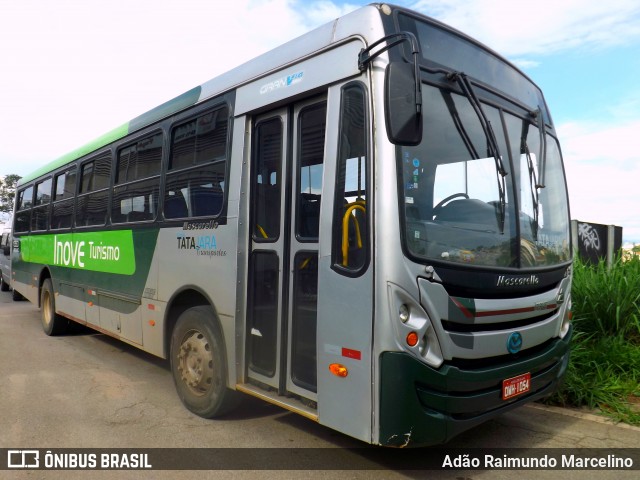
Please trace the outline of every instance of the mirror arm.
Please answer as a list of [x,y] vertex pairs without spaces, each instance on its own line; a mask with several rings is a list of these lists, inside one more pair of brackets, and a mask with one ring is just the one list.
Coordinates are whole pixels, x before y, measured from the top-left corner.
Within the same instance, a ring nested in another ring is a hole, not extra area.
[[[361,50],[358,57],[358,67],[361,72],[365,71],[369,63],[375,58],[384,52],[401,43],[405,42],[409,42],[411,46],[413,58],[416,102],[416,115],[420,115],[422,111],[422,102],[421,87],[418,56],[420,55],[420,48],[416,37],[412,32],[404,31],[388,35],[378,40],[365,49]],[[370,52],[382,43],[390,40],[395,39],[383,47],[373,53]]]

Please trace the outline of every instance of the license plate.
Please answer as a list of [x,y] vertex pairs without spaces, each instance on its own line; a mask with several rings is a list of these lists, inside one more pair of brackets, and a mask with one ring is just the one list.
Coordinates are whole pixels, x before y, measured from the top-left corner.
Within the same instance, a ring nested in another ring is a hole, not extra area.
[[531,377],[530,373],[526,373],[509,379],[503,380],[502,387],[502,399],[507,400],[517,396],[521,395],[530,391],[531,385]]

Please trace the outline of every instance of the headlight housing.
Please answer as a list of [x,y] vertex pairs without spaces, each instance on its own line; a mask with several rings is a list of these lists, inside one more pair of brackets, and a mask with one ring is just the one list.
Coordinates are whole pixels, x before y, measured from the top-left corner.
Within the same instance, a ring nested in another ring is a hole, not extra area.
[[397,343],[406,351],[432,367],[437,368],[443,363],[442,351],[433,325],[427,313],[417,300],[405,290],[397,285],[389,282],[388,289],[391,318],[397,337]]

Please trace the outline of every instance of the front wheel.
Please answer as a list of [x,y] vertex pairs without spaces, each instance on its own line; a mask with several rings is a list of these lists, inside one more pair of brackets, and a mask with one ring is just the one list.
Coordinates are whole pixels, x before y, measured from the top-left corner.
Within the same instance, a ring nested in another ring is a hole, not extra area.
[[185,311],[179,317],[171,338],[170,358],[172,374],[178,395],[187,409],[203,418],[212,418],[220,416],[232,410],[238,404],[238,394],[227,387],[227,370],[223,337],[211,306],[196,306]]
[[5,282],[3,277],[0,273],[0,290],[4,292],[10,291],[9,290],[10,288],[8,283],[6,281]]
[[47,278],[42,285],[40,301],[41,299],[41,320],[44,332],[50,336],[58,335],[64,333],[69,328],[69,320],[56,313],[55,304],[55,297],[53,287],[51,280]]

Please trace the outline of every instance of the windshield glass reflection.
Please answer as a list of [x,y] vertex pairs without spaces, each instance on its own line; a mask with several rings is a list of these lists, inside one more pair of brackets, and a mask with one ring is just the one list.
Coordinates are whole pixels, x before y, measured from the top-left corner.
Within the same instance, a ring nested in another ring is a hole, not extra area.
[[[423,141],[419,146],[401,148],[402,199],[407,248],[412,255],[440,261],[502,267],[527,267],[555,264],[569,259],[569,234],[568,211],[563,171],[558,147],[554,139],[548,136],[546,151],[546,185],[542,188],[538,182],[540,154],[540,134],[535,124],[482,103],[482,109],[495,137],[495,147],[487,138],[486,131],[467,97],[428,85],[423,85],[425,111]],[[506,182],[501,185],[500,165],[504,168]],[[494,157],[496,148],[501,154],[499,163]]]

